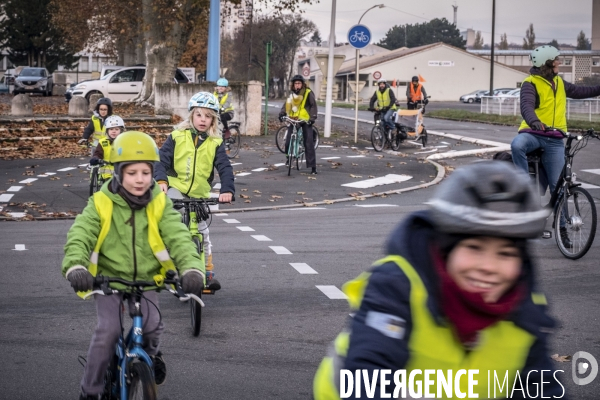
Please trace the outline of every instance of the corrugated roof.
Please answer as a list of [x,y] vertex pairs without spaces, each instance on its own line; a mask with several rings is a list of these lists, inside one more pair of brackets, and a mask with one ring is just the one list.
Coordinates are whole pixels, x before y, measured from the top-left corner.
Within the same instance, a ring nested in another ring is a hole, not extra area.
[[[559,50],[561,56],[565,56],[569,55],[572,56],[576,55],[587,56],[600,56],[600,50]],[[512,55],[523,56],[527,56],[531,54],[531,50],[495,50],[494,53],[495,56]],[[491,56],[491,50],[468,50],[469,53],[480,56]]]
[[[385,62],[400,58],[410,54],[412,54],[444,44],[442,42],[411,48],[401,48],[382,54],[378,54],[368,57],[360,58],[360,68],[367,68]],[[351,60],[351,62],[344,62],[336,75],[345,74],[351,72],[355,72],[355,59]]]

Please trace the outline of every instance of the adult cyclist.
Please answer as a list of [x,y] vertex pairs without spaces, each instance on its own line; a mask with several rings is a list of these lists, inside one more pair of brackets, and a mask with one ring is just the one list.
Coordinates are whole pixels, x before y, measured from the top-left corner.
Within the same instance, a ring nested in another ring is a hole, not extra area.
[[374,109],[383,113],[383,119],[386,130],[394,130],[394,123],[391,119],[394,110],[396,110],[396,105],[397,101],[394,92],[390,88],[386,80],[382,78],[378,80],[378,88],[370,99],[369,109]]
[[220,108],[219,111],[220,119],[223,125],[223,130],[222,135],[225,140],[229,139],[231,135],[228,126],[227,122],[232,120],[234,115],[234,108],[232,104],[230,93],[228,85],[228,80],[225,78],[219,78],[216,83],[217,83],[216,91],[212,94],[218,99]]
[[426,91],[424,87],[419,81],[418,76],[413,76],[411,80],[411,84],[407,86],[406,94],[407,100],[407,109],[412,110],[417,109],[417,105],[422,103],[427,104],[428,103]]
[[[559,59],[560,51],[553,46],[545,45],[533,50],[530,56],[533,66],[530,70],[530,74],[522,83],[520,94],[520,107],[523,120],[519,128],[518,134],[511,143],[511,149],[514,164],[523,171],[528,172],[528,166],[526,154],[540,148],[545,149],[542,158],[542,164],[547,175],[551,193],[554,189],[564,165],[564,148],[563,137],[560,132],[547,128],[557,128],[563,131],[567,132],[566,103],[567,98],[581,99],[600,96],[600,86],[582,87],[566,82],[558,75]],[[566,247],[572,247],[565,227],[560,227],[561,237]]]

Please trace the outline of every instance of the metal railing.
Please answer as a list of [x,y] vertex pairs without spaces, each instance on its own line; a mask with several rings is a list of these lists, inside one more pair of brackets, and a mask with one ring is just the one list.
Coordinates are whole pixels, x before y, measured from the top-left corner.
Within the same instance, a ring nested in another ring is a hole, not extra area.
[[[591,121],[600,121],[600,98],[592,98],[579,100],[573,99],[567,99],[566,109],[567,119]],[[520,116],[520,98],[516,97],[482,96],[481,103],[480,112],[484,114],[511,115],[516,116]]]

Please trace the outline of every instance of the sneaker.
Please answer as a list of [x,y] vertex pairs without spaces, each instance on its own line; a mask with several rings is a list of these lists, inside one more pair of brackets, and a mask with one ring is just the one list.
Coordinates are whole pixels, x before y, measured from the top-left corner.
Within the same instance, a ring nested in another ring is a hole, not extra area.
[[567,228],[565,227],[560,227],[560,232],[561,240],[565,248],[571,248],[573,247],[573,243],[572,242],[568,236]]
[[285,165],[286,167],[289,166],[289,158],[286,158]]
[[318,174],[316,168],[317,167],[313,167],[310,174],[313,175],[314,175]]
[[159,351],[156,355],[151,357],[153,363],[155,379],[156,386],[164,384],[166,377],[167,370],[166,369],[166,365],[163,358],[162,353]]
[[214,278],[214,272],[212,271],[206,271],[207,275],[206,276],[206,289],[215,291],[220,289],[221,287],[219,281]]
[[88,395],[82,392],[80,394],[79,400],[99,400],[101,399],[101,395]]

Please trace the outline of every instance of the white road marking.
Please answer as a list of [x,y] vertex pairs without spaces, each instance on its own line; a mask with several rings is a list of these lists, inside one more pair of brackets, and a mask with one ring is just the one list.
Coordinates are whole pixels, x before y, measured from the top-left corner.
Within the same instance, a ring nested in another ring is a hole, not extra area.
[[360,188],[364,189],[384,185],[403,182],[412,179],[412,176],[406,175],[389,174],[382,177],[375,178],[344,184],[340,186],[356,188]]
[[374,148],[372,147],[365,147],[366,150],[374,150]]
[[217,213],[212,215],[219,216],[228,216],[228,214],[226,213]]
[[440,142],[441,144],[450,145],[450,143],[443,141]]
[[425,154],[434,152],[438,151],[437,150],[435,147],[434,149],[426,151],[413,153],[416,154]]
[[449,146],[445,145],[437,145],[439,146],[435,146],[435,148],[446,148]]
[[49,175],[44,174],[42,175],[36,175],[39,177],[46,177]]
[[251,235],[255,240],[260,241],[272,241],[272,240],[264,235]]
[[12,186],[7,189],[8,192],[16,192],[20,191],[23,187],[24,186]]
[[18,183],[24,184],[31,183],[39,179],[35,178],[29,178],[24,180],[23,180]]
[[23,251],[27,250],[24,244],[15,244],[15,248],[12,250],[19,251]]
[[15,194],[1,194],[0,197],[0,202],[9,202],[14,195]]
[[318,210],[327,209],[324,207],[299,207],[297,208],[292,208],[282,209],[282,211],[290,211],[307,210]]
[[74,167],[67,167],[65,168],[59,169],[56,171],[62,172],[77,169]]
[[276,167],[284,166],[286,164],[284,163],[278,163],[273,165]]
[[47,173],[43,173],[48,176],[56,175],[56,173],[52,172],[45,172]]
[[319,145],[319,148],[331,148],[334,146],[330,145]]
[[86,167],[90,164],[80,164],[79,167]]
[[246,176],[252,174],[249,172],[245,172],[241,173],[235,174],[235,177],[241,177]]
[[234,223],[241,223],[236,219],[223,219],[224,222],[233,224]]
[[[219,204],[215,204],[213,205],[209,205],[209,210],[210,208],[211,213],[214,212],[218,212],[219,210]],[[211,192],[211,196],[212,198],[212,194]]]
[[587,189],[600,189],[600,187],[595,185],[579,182],[577,183],[580,183],[582,188]]
[[231,163],[232,166],[238,165],[242,165],[242,163],[238,163],[240,162],[236,163]]
[[277,254],[285,255],[288,254],[294,254],[286,248],[282,246],[268,246]]
[[357,155],[353,156],[346,156],[349,158],[363,158],[366,156],[364,155]]
[[350,147],[346,146],[341,146],[341,148],[347,149]]
[[399,207],[398,205],[388,204],[371,204],[361,205],[355,204],[355,206],[360,207],[366,208],[385,207]]
[[237,229],[244,232],[253,232],[256,231],[252,228],[248,226],[237,226]]
[[597,174],[600,175],[600,169],[586,169],[582,170],[584,172],[588,172],[593,174]]
[[339,289],[335,286],[331,285],[316,285],[317,288],[329,298],[332,299],[347,299],[347,296]]
[[339,159],[342,157],[323,157],[320,159],[324,160]]
[[213,189],[220,189],[221,187],[221,183],[219,182],[220,183],[216,183],[213,187]]
[[[210,198],[219,198],[219,195],[221,194],[217,193],[212,193],[211,191],[210,196]],[[218,210],[218,206],[216,209]],[[211,208],[212,211],[213,208]],[[212,205],[210,206],[212,207]]]
[[4,210],[3,209],[3,206],[0,206],[0,211]]
[[261,167],[263,168],[258,168],[251,170],[254,172],[261,172],[269,169],[267,168]]
[[26,216],[28,214],[24,212],[8,212],[9,215],[13,218],[22,218]]
[[301,274],[318,274],[318,272],[316,271],[307,264],[305,263],[290,263],[291,266],[295,269]]

